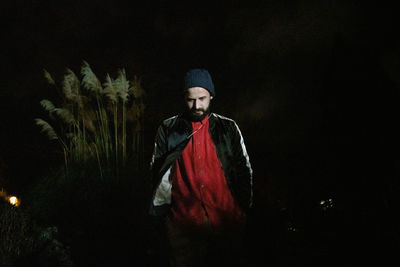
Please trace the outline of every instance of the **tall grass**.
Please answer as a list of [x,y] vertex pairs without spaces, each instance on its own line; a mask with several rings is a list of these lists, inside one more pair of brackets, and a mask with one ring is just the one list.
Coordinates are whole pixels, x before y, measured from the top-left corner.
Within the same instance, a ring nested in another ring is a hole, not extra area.
[[[35,122],[48,137],[59,142],[64,154],[65,165],[67,170],[71,164],[83,164],[89,161],[96,161],[101,175],[104,168],[113,168],[118,174],[119,168],[124,166],[130,158],[140,159],[142,140],[144,105],[144,92],[138,78],[134,77],[132,82],[128,80],[124,69],[118,70],[117,77],[114,78],[107,74],[102,84],[88,63],[84,61],[81,67],[81,80],[72,70],[67,68],[63,79],[59,85],[55,81],[49,72],[44,71],[44,75],[48,82],[61,92],[62,98],[57,105],[48,99],[43,99],[40,103],[49,116],[51,122],[36,117]],[[133,144],[129,149],[128,144]]]

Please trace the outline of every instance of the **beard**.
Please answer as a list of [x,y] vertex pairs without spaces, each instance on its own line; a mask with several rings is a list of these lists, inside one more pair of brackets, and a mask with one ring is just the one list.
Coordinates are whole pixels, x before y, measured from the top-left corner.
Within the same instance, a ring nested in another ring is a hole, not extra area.
[[210,104],[207,109],[201,109],[203,108],[197,109],[192,109],[187,111],[187,116],[190,121],[194,122],[198,122],[203,120],[210,112]]

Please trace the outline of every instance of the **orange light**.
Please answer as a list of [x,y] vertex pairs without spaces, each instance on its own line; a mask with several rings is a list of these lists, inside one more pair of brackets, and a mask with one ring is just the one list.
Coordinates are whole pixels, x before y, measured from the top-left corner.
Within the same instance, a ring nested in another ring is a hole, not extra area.
[[10,196],[12,197],[9,197],[9,203],[14,206],[19,206],[20,202],[18,198],[14,196]]

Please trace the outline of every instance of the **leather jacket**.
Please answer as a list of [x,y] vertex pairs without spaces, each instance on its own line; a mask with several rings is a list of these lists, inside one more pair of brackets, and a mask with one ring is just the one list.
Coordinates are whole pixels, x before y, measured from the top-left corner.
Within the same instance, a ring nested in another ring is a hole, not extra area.
[[[209,113],[209,132],[225,175],[229,189],[241,208],[245,213],[252,205],[252,199],[253,195],[252,188],[252,170],[251,166],[242,135],[238,126],[233,120],[214,113]],[[169,177],[172,167],[188,143],[193,134],[191,122],[181,115],[177,115],[168,119],[164,120],[158,129],[155,140],[155,145],[151,163],[153,194],[150,210],[150,215],[164,215],[168,213],[171,202],[171,183]]]

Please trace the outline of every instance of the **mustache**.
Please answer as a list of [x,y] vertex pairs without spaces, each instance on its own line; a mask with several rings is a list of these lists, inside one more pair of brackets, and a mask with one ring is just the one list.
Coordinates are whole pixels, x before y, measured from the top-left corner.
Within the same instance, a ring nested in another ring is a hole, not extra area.
[[206,110],[202,108],[196,109],[192,108],[190,111],[193,113],[200,111],[205,112],[206,112]]

